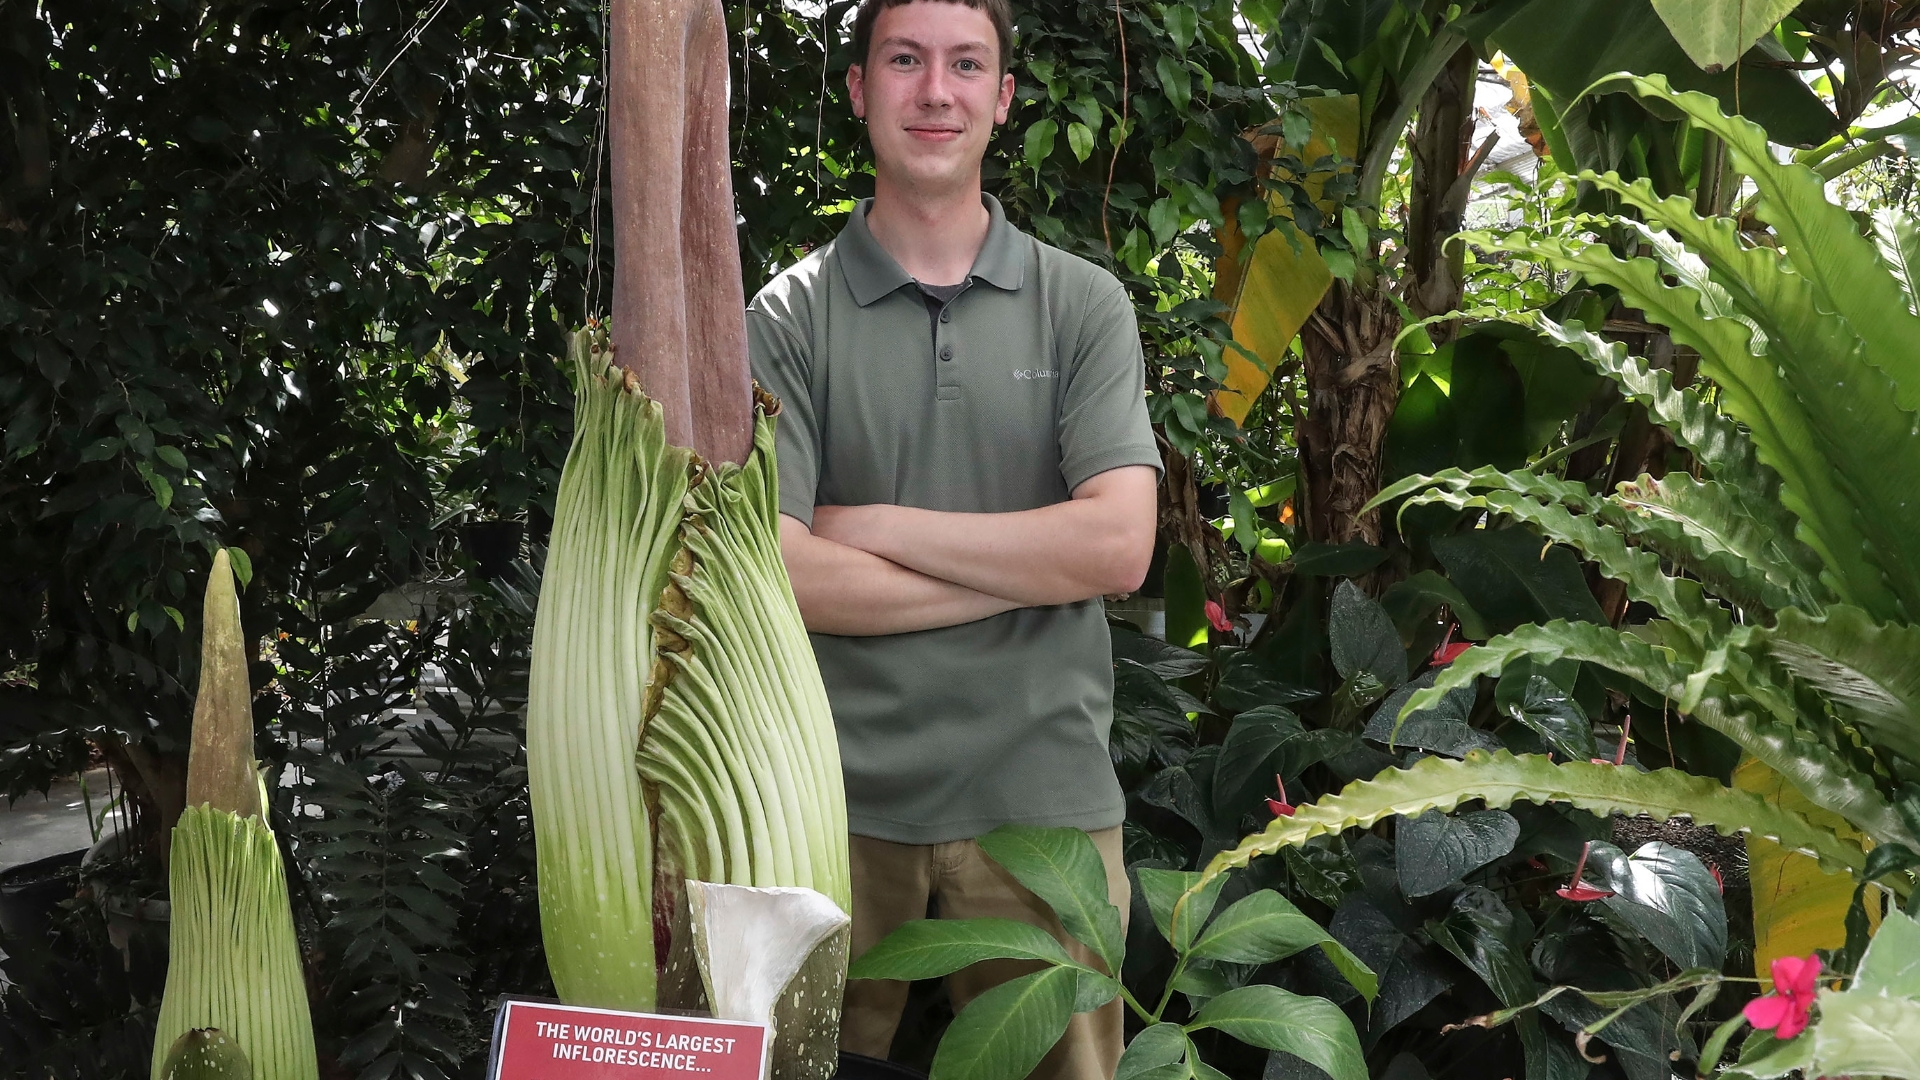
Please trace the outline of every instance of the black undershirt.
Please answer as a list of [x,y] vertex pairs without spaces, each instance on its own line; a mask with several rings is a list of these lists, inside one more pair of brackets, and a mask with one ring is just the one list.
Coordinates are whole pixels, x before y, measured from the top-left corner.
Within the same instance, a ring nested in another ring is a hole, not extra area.
[[972,282],[970,278],[960,283],[948,285],[931,285],[916,281],[915,284],[922,294],[928,309],[930,321],[930,332],[937,343],[939,315],[946,305],[968,288]]

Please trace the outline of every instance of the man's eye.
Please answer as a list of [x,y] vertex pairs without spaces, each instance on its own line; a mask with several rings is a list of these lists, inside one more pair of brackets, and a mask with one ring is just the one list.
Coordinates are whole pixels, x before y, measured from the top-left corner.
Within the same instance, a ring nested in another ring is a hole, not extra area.
[[959,63],[962,70],[971,71],[980,70],[980,66],[977,61],[970,59],[962,59]]
[[909,54],[899,54],[892,58],[892,63],[897,66],[906,66],[914,63],[915,58]]

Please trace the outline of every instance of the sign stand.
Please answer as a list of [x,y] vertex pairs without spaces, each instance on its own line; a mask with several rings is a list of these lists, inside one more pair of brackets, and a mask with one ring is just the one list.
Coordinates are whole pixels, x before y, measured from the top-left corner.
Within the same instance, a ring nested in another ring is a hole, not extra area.
[[565,1005],[546,1000],[504,997],[496,1015],[488,1074],[489,1080],[762,1080],[769,1041],[766,1024],[692,1016],[643,1013]]

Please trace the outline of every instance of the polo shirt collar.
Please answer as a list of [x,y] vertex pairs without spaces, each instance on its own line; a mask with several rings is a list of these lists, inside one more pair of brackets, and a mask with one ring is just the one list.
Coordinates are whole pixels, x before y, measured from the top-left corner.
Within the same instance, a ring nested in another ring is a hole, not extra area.
[[[864,307],[908,284],[913,280],[872,236],[865,219],[873,199],[861,199],[837,239],[836,248],[845,278],[857,304]],[[979,278],[1003,290],[1016,291],[1022,286],[1031,251],[1019,231],[1007,219],[1003,208],[995,197],[983,193],[982,200],[990,215],[988,234],[968,276]]]

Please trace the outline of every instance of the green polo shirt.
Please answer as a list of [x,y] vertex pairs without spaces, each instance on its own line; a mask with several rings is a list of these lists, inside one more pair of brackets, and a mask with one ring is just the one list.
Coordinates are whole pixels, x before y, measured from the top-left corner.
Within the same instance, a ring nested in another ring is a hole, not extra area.
[[[1142,352],[1130,299],[1114,277],[1092,264],[1035,240],[1009,224],[998,201],[985,197],[992,224],[962,292],[936,309],[930,335],[926,295],[871,236],[863,201],[838,237],[771,281],[749,305],[747,323],[753,374],[783,405],[777,429],[781,511],[810,524],[814,506],[886,503],[957,512],[1014,512],[1066,501],[1080,482],[1117,466],[1160,465],[1146,411]],[[1099,829],[1120,824],[1125,809],[1107,752],[1112,700],[1112,661],[1102,602],[1096,598],[1074,604],[1016,610],[965,625],[871,638],[811,635],[838,729],[852,832],[901,843],[930,844],[976,836],[1006,822]]]

